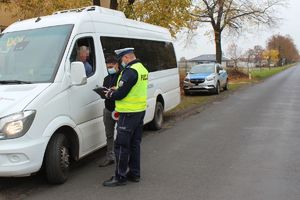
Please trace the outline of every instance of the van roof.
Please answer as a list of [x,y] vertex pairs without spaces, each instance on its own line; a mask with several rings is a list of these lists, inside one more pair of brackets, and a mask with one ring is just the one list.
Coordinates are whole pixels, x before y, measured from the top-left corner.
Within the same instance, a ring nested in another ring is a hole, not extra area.
[[[129,19],[127,19],[123,12],[105,8],[97,6],[88,6],[90,7],[79,8],[75,9],[65,10],[55,12],[51,15],[34,18],[13,23],[3,32],[9,32],[16,31],[33,29],[66,24],[74,24],[75,26],[79,26],[85,23],[95,23],[101,25],[106,24],[111,24],[119,26],[124,26],[128,29],[132,28],[141,30],[141,29],[162,34],[167,34],[170,39],[170,32],[165,28],[145,23]],[[87,32],[91,32],[93,30],[84,30]],[[83,27],[88,28],[88,25]]]

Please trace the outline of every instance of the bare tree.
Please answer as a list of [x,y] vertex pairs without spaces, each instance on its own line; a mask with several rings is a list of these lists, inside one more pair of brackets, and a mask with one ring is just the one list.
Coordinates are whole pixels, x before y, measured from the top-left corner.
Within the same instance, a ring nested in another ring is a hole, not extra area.
[[[118,9],[119,3],[118,5],[118,0],[110,0],[110,8],[116,10]],[[127,3],[128,1],[128,5],[129,7],[132,6],[135,1],[136,0],[128,0]]]
[[284,6],[284,3],[288,0],[221,0],[194,0],[194,4],[195,8],[192,14],[198,22],[203,23],[209,23],[212,27],[214,32],[214,36],[216,49],[216,58],[217,62],[221,63],[222,55],[222,47],[221,43],[222,37],[222,32],[227,29],[230,30],[234,30],[238,32],[243,28],[251,24],[274,25],[278,20],[274,14],[275,8],[279,6]]
[[251,79],[250,72],[250,63],[253,63],[255,60],[255,50],[253,49],[248,49],[245,54],[245,56],[247,63],[247,72],[249,76],[249,79]]
[[93,0],[93,5],[101,6],[101,4],[100,0]]
[[116,0],[110,0],[110,8],[116,10],[118,9],[118,1]]
[[241,58],[242,54],[242,49],[240,47],[239,48],[237,44],[233,43],[229,45],[227,51],[227,53],[230,58],[234,63],[234,67],[237,67],[237,63],[240,58]]
[[263,47],[259,45],[255,45],[253,49],[254,50],[255,62],[256,66],[257,66],[261,67],[262,63],[263,56],[262,55],[264,50]]
[[254,63],[255,61],[255,50],[253,49],[249,49],[245,52],[245,56],[247,63]]

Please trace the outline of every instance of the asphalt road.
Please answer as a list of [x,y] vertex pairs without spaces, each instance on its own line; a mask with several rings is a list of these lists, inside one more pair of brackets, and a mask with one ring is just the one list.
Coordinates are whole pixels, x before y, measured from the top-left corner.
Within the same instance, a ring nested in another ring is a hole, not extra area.
[[262,82],[233,93],[229,97],[206,106],[204,110],[199,108],[198,113],[181,120],[159,132],[148,132],[143,139],[142,146],[142,178],[140,183],[131,183],[125,186],[114,188],[107,188],[102,186],[102,182],[111,176],[113,172],[113,166],[102,169],[97,167],[97,162],[103,154],[103,150],[96,153],[79,163],[72,171],[68,182],[63,185],[55,186],[48,185],[40,175],[27,178],[0,179],[0,199],[29,199],[58,200],[62,199],[83,200],[105,199],[112,200],[116,199],[129,200],[180,200],[184,199],[193,200],[300,200],[300,77],[300,66],[289,69]]

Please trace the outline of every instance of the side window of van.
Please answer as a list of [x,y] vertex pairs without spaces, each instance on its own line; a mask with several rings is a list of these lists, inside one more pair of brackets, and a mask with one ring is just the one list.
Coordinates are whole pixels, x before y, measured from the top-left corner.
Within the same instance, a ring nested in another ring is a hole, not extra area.
[[[119,49],[127,47],[133,47],[131,39],[126,38],[112,37],[106,37],[102,36],[104,37],[100,37],[100,39],[102,46],[103,52],[105,56],[105,57],[109,55],[114,54],[114,51],[117,49]],[[138,58],[140,59],[139,56]]]
[[101,43],[104,50],[104,54],[108,54],[113,53],[115,49],[118,49],[128,47],[134,47],[136,56],[140,59],[150,72],[151,72],[175,68],[177,67],[176,57],[172,43],[168,42],[157,41],[137,39],[126,38],[110,37],[100,37]]
[[177,67],[177,64],[175,54],[172,43],[157,41],[143,40],[133,39],[132,41],[133,45],[131,45],[135,48],[137,56],[143,62],[150,72],[151,72],[175,68]]
[[79,61],[83,62],[85,67],[87,77],[89,77],[93,75],[96,69],[96,65],[95,52],[94,42],[92,37],[85,37],[77,40],[73,48],[70,58],[70,62]]

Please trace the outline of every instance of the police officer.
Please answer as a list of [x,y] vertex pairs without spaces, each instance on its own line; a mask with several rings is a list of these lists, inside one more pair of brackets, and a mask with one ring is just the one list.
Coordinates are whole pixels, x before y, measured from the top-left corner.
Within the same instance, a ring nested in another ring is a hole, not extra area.
[[140,147],[143,125],[143,121],[147,104],[147,96],[148,74],[147,70],[138,59],[136,59],[134,52],[134,48],[123,48],[125,49],[114,50],[118,57],[122,62],[123,70],[118,78],[117,87],[108,91],[105,96],[109,99],[114,100],[116,106],[115,110],[120,113],[118,122],[117,123],[117,135],[115,143],[115,150],[116,164],[115,175],[110,179],[103,182],[103,185],[112,187],[116,186],[125,185],[127,181],[139,182],[140,178]]

